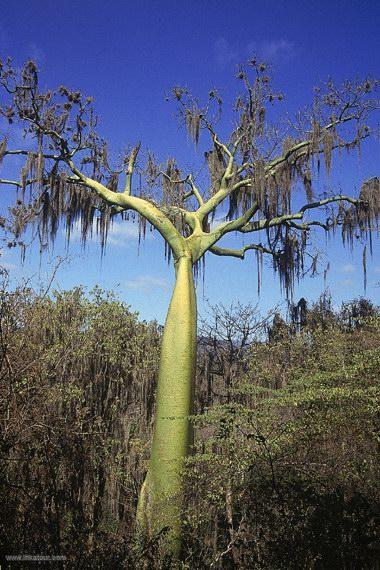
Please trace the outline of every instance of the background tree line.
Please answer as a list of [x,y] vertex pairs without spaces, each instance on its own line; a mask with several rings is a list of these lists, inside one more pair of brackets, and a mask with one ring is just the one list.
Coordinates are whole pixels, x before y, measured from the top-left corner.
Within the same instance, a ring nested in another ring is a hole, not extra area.
[[[375,568],[379,558],[379,487],[378,472],[379,431],[380,312],[368,301],[360,299],[334,310],[328,294],[309,307],[304,299],[291,306],[286,322],[277,312],[262,318],[252,306],[212,307],[199,332],[195,425],[195,454],[186,461],[186,561],[181,568],[322,568]],[[152,435],[161,327],[156,323],[140,322],[138,314],[111,294],[96,288],[89,296],[80,287],[64,293],[37,293],[26,287],[10,292],[4,285],[0,298],[1,400],[0,537],[2,554],[62,554],[67,556],[66,568],[162,568],[169,565],[162,556],[160,534],[141,550],[134,538],[134,521],[140,487],[146,472]]]

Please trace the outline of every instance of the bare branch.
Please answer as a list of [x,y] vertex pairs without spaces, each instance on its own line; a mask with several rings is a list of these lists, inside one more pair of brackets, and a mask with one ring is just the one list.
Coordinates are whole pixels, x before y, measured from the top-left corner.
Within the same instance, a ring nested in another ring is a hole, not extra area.
[[255,214],[259,208],[256,201],[251,207],[246,210],[242,216],[238,217],[234,220],[228,221],[221,224],[214,229],[211,234],[219,235],[220,237],[231,231],[237,231],[244,227]]
[[137,156],[141,146],[141,142],[139,142],[133,149],[130,155],[129,161],[128,163],[128,167],[126,171],[126,180],[125,184],[124,193],[127,195],[131,195],[131,189],[132,177],[135,164]]
[[203,205],[204,202],[199,190],[195,184],[193,180],[193,178],[191,174],[189,174],[185,180],[191,187],[191,192],[195,197],[197,199],[198,203],[200,206]]
[[[204,206],[197,211],[200,217],[212,211],[226,199],[231,194],[244,187],[251,186],[255,180],[250,176],[239,180],[234,184],[229,186],[228,182],[233,176],[237,176],[246,170],[255,168],[255,163],[245,162],[239,167],[234,160],[242,136],[235,143],[233,152],[230,151],[227,146],[220,142],[212,129],[213,141],[228,157],[228,163],[220,184],[220,188],[218,192],[204,204]],[[313,148],[313,143],[312,138],[296,143],[281,156],[269,162],[264,169],[265,177],[267,178],[275,173],[277,169],[281,168],[284,164],[295,165],[298,161],[314,154],[320,154],[325,152],[324,148]],[[337,119],[320,128],[319,145],[323,139],[324,133],[327,133],[340,125],[360,118],[360,114],[352,114],[345,116],[343,110],[341,116]],[[367,127],[363,132],[357,135],[353,140],[347,141],[341,140],[337,143],[332,145],[331,151],[341,148],[349,148],[355,144],[360,140],[363,140],[371,134]]]
[[[290,157],[299,151],[305,149],[305,148],[309,149],[312,144],[312,140],[304,140],[294,145],[283,155],[275,159],[269,163],[266,167],[266,171],[269,172],[276,168],[283,163],[288,161]],[[332,122],[328,124],[321,128],[321,134],[328,131],[337,126],[346,122],[359,118],[355,115],[351,115],[346,117]],[[295,160],[301,156],[301,155],[296,155]],[[338,144],[335,148],[339,148]],[[345,146],[344,144],[339,146]],[[303,152],[302,156],[304,156]]]
[[[6,150],[3,154],[3,156],[10,155],[22,155],[26,156],[31,155],[38,156],[38,152],[29,151],[27,150],[18,149],[16,150]],[[42,153],[42,155],[45,159],[49,159],[58,160],[62,159],[62,156],[60,155],[46,153]]]
[[185,178],[174,180],[164,171],[160,171],[157,176],[162,176],[168,180],[172,184],[185,184],[185,183],[189,185],[191,189],[183,195],[183,199],[186,200],[190,198],[193,194],[197,200],[199,205],[202,205],[204,202],[199,190],[195,184],[193,178],[191,174],[187,175]]
[[125,200],[126,196],[123,194],[115,192],[109,189],[101,183],[89,177],[84,174],[77,168],[72,160],[68,158],[66,162],[72,171],[79,179],[82,183],[93,190],[102,198],[108,203],[112,205],[119,206],[126,206]]
[[25,186],[33,184],[35,182],[35,178],[34,180],[26,180],[24,184],[22,182],[14,181],[15,180],[0,179],[0,184],[7,185],[12,185],[21,188],[25,187]]
[[321,222],[317,221],[314,221],[299,223],[292,221],[288,221],[284,223],[289,227],[299,230],[304,231],[310,231],[312,228],[312,226],[322,227],[325,231],[329,231],[333,226],[334,228],[334,224],[325,224]]
[[220,256],[229,256],[238,258],[243,259],[245,258],[245,253],[250,250],[254,250],[273,255],[275,255],[275,252],[265,247],[261,244],[251,244],[243,247],[243,248],[236,250],[235,249],[223,248],[215,245],[210,247],[209,251],[215,255]]
[[[257,231],[276,226],[279,226],[293,220],[302,220],[304,215],[307,210],[318,208],[328,204],[345,201],[354,205],[358,205],[361,201],[345,195],[337,195],[332,197],[320,200],[304,206],[296,213],[287,214],[269,219],[265,219],[249,223],[240,228],[239,231],[243,233],[247,233]],[[308,222],[308,225],[319,225],[319,222]]]

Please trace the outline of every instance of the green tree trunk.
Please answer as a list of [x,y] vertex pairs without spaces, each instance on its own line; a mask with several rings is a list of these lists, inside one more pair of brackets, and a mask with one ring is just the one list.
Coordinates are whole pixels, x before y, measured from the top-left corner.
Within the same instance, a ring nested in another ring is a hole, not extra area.
[[149,537],[169,526],[165,541],[171,554],[178,558],[181,548],[181,518],[183,499],[183,486],[181,478],[181,468],[192,442],[192,430],[188,415],[192,414],[196,360],[196,300],[191,257],[183,255],[175,263],[176,281],[166,320],[162,341],[157,396],[157,407],[155,425],[149,469],[140,494],[137,517],[138,529]]

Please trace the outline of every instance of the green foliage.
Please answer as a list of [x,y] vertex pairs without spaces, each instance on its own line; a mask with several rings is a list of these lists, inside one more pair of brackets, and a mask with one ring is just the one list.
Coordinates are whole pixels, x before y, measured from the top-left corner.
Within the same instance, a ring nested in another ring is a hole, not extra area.
[[[1,484],[1,500],[6,507],[1,526],[1,551],[8,554],[24,552],[40,554],[65,552],[70,566],[85,567],[91,559],[93,566],[106,567],[117,565],[125,554],[125,536],[119,531],[131,522],[144,469],[146,446],[150,436],[157,368],[159,336],[156,323],[146,324],[139,322],[138,316],[112,295],[95,288],[87,298],[80,287],[68,292],[55,294],[54,298],[38,296],[28,289],[3,294],[1,329],[2,348],[1,403],[3,422]],[[78,563],[78,553],[89,560]]]
[[[81,288],[48,297],[26,289],[1,293],[0,311],[2,437],[1,441],[0,500],[4,506],[0,519],[1,555],[25,552],[32,554],[65,554],[68,568],[154,568],[340,569],[375,568],[379,554],[379,491],[377,454],[379,446],[380,317],[377,308],[361,300],[346,305],[336,314],[326,298],[309,308],[305,305],[302,319],[281,320],[276,314],[269,325],[252,307],[212,308],[212,321],[202,327],[198,360],[196,412],[192,419],[195,429],[195,453],[186,461],[185,474],[188,504],[184,519],[186,541],[184,562],[175,567],[163,553],[164,531],[145,544],[136,543],[133,527],[139,489],[146,472],[152,427],[160,334],[156,323],[141,323],[137,314],[111,294],[96,288],[88,297]],[[264,339],[264,327],[269,328],[269,341]]]
[[338,316],[331,312],[328,328],[325,318],[316,319],[317,305],[308,313],[309,321],[297,335],[283,321],[274,341],[254,343],[241,361],[241,373],[232,387],[234,403],[214,405],[194,420],[199,432],[197,452],[188,462],[188,477],[190,506],[188,518],[189,547],[199,554],[198,567],[269,568],[374,568],[379,555],[379,520],[377,515],[380,497],[378,461],[380,396],[379,378],[380,366],[380,316],[374,307],[371,316],[347,330],[347,306]]

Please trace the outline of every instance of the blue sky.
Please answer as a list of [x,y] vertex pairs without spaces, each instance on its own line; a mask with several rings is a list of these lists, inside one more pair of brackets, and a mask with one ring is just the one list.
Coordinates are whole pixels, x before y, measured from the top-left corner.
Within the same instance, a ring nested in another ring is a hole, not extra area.
[[[107,138],[115,151],[139,139],[161,159],[174,155],[184,167],[190,170],[199,163],[199,157],[179,126],[174,107],[165,101],[165,95],[173,85],[186,85],[198,96],[206,95],[211,87],[218,87],[228,107],[237,92],[236,67],[254,52],[273,63],[274,84],[285,94],[284,110],[291,113],[311,102],[313,87],[330,76],[340,80],[366,75],[380,75],[378,40],[380,9],[378,1],[324,1],[303,3],[299,1],[177,1],[76,1],[21,0],[3,4],[0,16],[0,52],[2,56],[11,55],[17,64],[29,57],[36,59],[41,70],[41,83],[49,87],[65,84],[95,97],[95,105],[101,119],[99,131]],[[113,288],[146,319],[164,320],[173,280],[173,269],[165,264],[161,237],[150,234],[137,255],[137,234],[134,227],[116,224],[112,233],[106,256],[101,263],[97,244],[92,244],[82,253],[75,239],[69,253],[71,257],[58,271],[54,286],[65,289],[79,283],[90,287],[97,283],[106,288]],[[204,283],[198,283],[200,312],[206,298],[211,302],[258,302],[255,257],[248,255],[245,261],[208,256]],[[352,254],[342,249],[336,240],[326,241],[319,233],[318,247],[325,251],[331,267],[326,283],[337,303],[364,294],[361,267],[362,247]],[[357,191],[363,178],[379,174],[380,145],[378,140],[365,145],[361,162],[353,155],[350,162],[335,163],[336,173],[331,181],[321,180],[319,185],[334,184]],[[35,250],[31,250],[22,269],[14,252],[4,252],[3,261],[9,268],[14,281],[33,276],[33,280],[44,279],[54,265],[54,255],[64,255],[63,240],[58,240],[55,250],[41,259]],[[373,258],[369,260],[367,296],[380,304],[380,259],[378,237],[375,241]],[[265,272],[259,306],[265,310],[281,301],[278,283],[269,268]],[[295,297],[315,298],[324,290],[323,278],[306,278],[296,290]],[[2,187],[0,198],[2,207],[6,207],[11,189]]]

